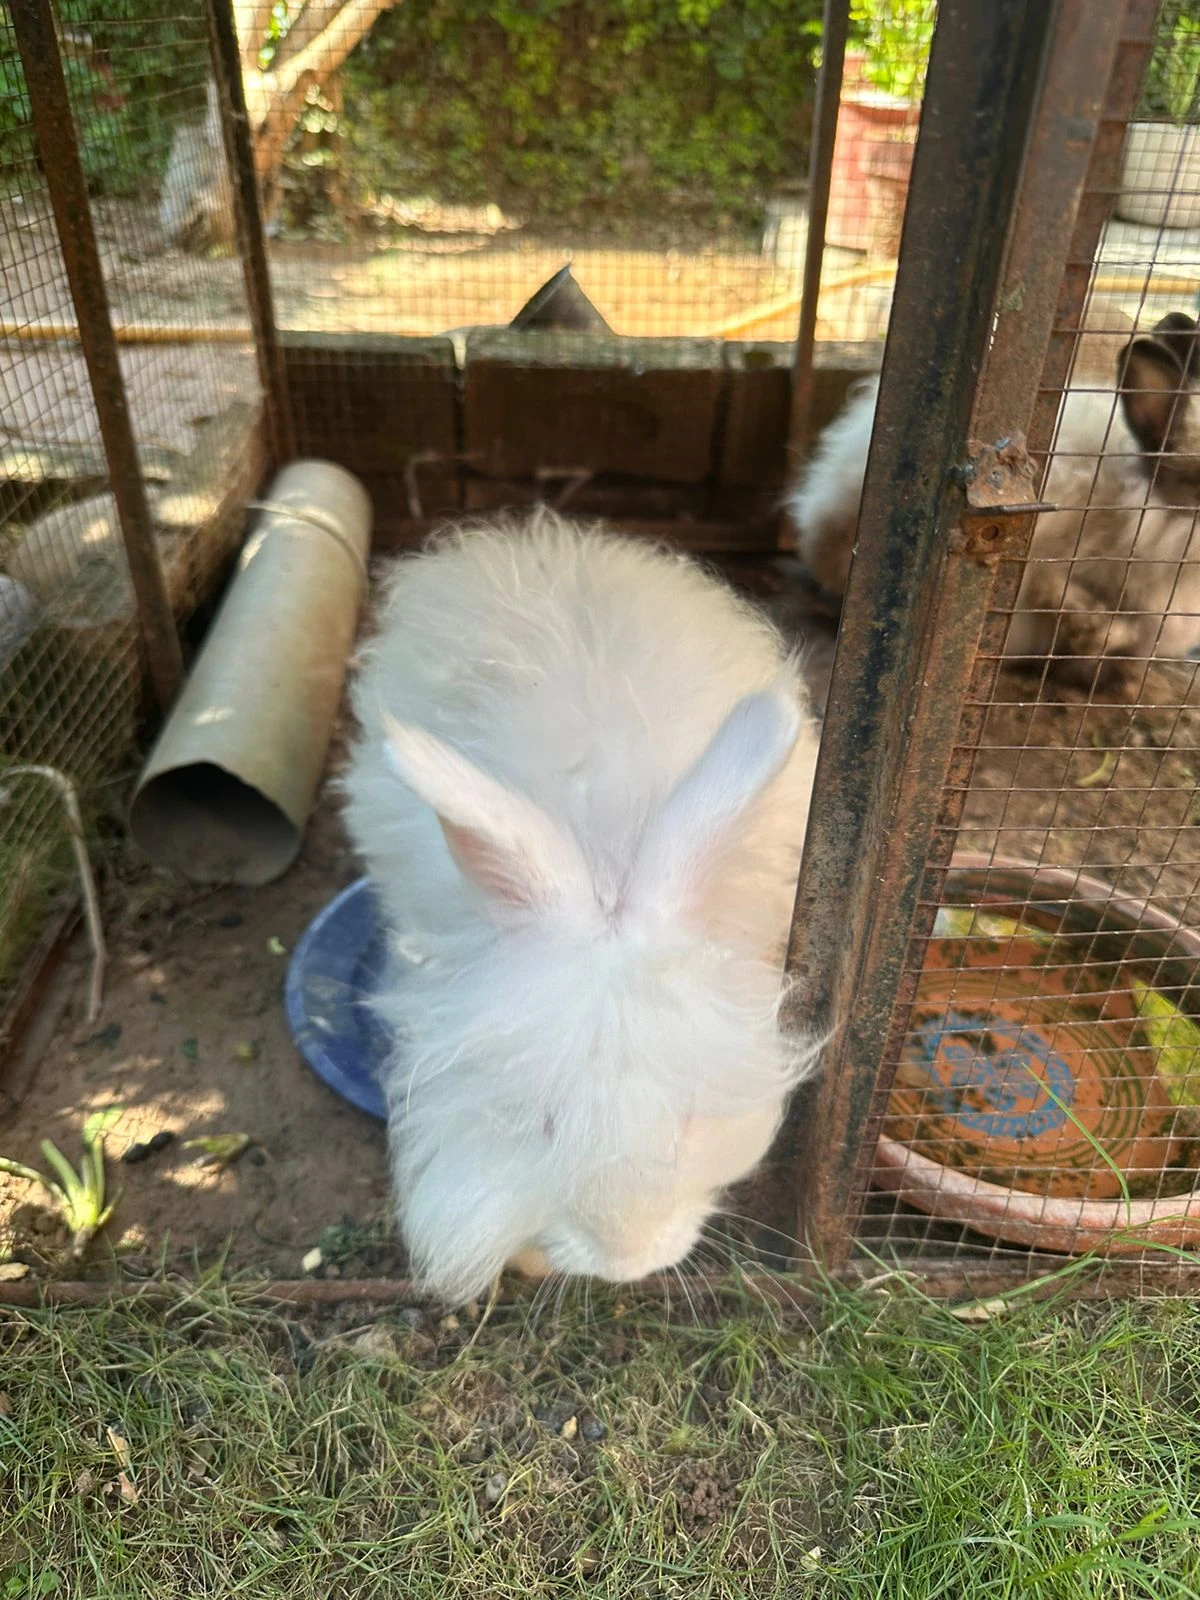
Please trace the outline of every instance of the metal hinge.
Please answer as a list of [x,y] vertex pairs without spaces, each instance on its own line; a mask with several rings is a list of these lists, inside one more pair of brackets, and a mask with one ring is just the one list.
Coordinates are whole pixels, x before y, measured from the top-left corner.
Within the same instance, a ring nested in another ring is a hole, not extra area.
[[990,444],[969,440],[967,460],[952,471],[951,477],[965,489],[967,508],[950,543],[951,550],[985,562],[1024,555],[1034,516],[1059,509],[1057,505],[1038,500],[1035,494],[1035,466],[1027,452],[1024,434],[1016,433]]

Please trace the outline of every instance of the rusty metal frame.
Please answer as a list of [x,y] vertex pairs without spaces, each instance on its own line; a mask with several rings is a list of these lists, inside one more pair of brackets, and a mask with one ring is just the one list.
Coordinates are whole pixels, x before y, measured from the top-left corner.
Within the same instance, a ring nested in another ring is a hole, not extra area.
[[[1082,0],[1073,0],[1065,9],[1028,158],[1027,182],[1016,207],[1001,304],[1010,308],[1000,319],[972,421],[973,433],[984,438],[1003,434],[1026,406],[1028,455],[1023,465],[1036,500],[1017,517],[997,519],[984,474],[966,488],[968,505],[959,536],[967,542],[964,551],[993,569],[994,582],[951,758],[919,897],[922,909],[913,922],[903,964],[911,988],[924,964],[936,903],[940,898],[973,775],[987,712],[1001,668],[1003,648],[1038,507],[1036,492],[1048,465],[1061,395],[1068,382],[1097,252],[1121,176],[1126,126],[1136,105],[1161,0],[1132,0],[1104,15],[1105,28],[1097,32],[1094,10]],[[898,994],[874,1101],[860,1194],[907,1029],[913,994]],[[1072,1250],[1075,1234],[1065,1229],[1056,1241],[1044,1231],[1042,1247]],[[1065,269],[1055,278],[1046,272],[1045,261],[1065,251]],[[1029,373],[1039,374],[1032,405],[1028,401]]]
[[850,0],[824,0],[822,35],[822,56],[815,93],[809,175],[808,218],[799,320],[793,362],[788,447],[794,461],[804,457],[811,435],[814,386],[813,359],[838,118],[849,24]]
[[183,680],[183,657],[148,504],[113,327],[73,114],[61,61],[51,0],[11,0],[9,8],[23,69],[35,133],[79,330],[79,339],[88,373],[136,601],[141,636],[158,705],[165,714]]
[[945,861],[933,860],[935,831],[949,819],[943,792],[962,733],[964,700],[981,684],[975,658],[991,603],[998,557],[1024,554],[1038,504],[1022,431],[1032,415],[1094,149],[1103,142],[1105,117],[1127,116],[1133,104],[1104,104],[1131,14],[1145,10],[1142,0],[1097,7],[1084,0],[942,0],[933,45],[854,561],[845,602],[789,953],[788,1018],[837,1028],[821,1077],[793,1103],[780,1142],[796,1186],[766,1221],[797,1238],[829,1269],[847,1262],[879,1124],[920,964],[912,961],[918,908]]
[[267,444],[276,471],[296,455],[295,432],[283,356],[277,330],[255,164],[232,0],[206,0],[212,67],[220,102],[227,163],[232,177],[235,222],[258,368],[266,404]]

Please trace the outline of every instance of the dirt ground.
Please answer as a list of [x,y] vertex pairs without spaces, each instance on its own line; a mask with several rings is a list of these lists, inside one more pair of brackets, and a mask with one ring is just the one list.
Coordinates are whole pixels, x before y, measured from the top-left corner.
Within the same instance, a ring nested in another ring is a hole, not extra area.
[[[347,244],[272,241],[269,248],[276,319],[283,329],[424,334],[477,325],[507,324],[528,298],[566,261],[615,332],[627,335],[718,336],[725,326],[774,305],[774,312],[730,336],[792,339],[799,305],[776,305],[799,291],[799,271],[757,252],[750,244],[682,238],[677,248],[610,248],[601,243],[517,234],[441,234],[413,229],[400,234]],[[165,245],[151,207],[103,200],[94,209],[109,296],[117,323],[227,328],[246,325],[246,303],[240,261],[196,256]],[[0,252],[5,298],[0,319],[9,324],[73,321],[69,288],[63,272],[52,218],[43,201],[32,197],[0,199]],[[832,298],[821,337],[846,338],[856,302],[870,299],[870,285]],[[852,259],[848,252],[831,252],[831,275]],[[854,337],[883,336],[881,326]]]
[[1138,704],[1121,703],[1116,693],[1089,697],[1050,685],[1039,700],[1039,679],[1027,674],[1003,672],[987,716],[956,847],[1021,861],[1079,869],[1129,897],[1148,900],[1189,926],[1200,928],[1200,666],[1191,664],[1151,668],[1137,692]]
[[[223,1258],[232,1272],[250,1266],[270,1275],[300,1277],[302,1259],[329,1225],[347,1224],[341,1248],[360,1272],[391,1272],[400,1265],[380,1223],[386,1212],[386,1168],[383,1130],[326,1089],[297,1055],[287,1030],[281,1000],[288,955],[313,915],[357,874],[333,804],[323,797],[296,863],[281,881],[265,888],[198,891],[143,866],[127,869],[109,887],[106,910],[110,957],[102,1016],[92,1028],[82,1020],[89,954],[79,938],[47,1004],[63,1010],[50,1040],[13,1064],[0,1082],[8,1103],[0,1120],[0,1152],[30,1165],[42,1165],[38,1142],[48,1137],[77,1162],[83,1119],[96,1110],[120,1105],[122,1114],[107,1136],[110,1184],[125,1186],[114,1220],[88,1256],[90,1274],[106,1271],[115,1250],[127,1273],[149,1272],[161,1256],[176,1266],[205,1267]],[[0,1176],[0,1258],[12,1247],[41,1270],[63,1269],[63,1238],[33,1185]],[[229,1133],[248,1134],[256,1144],[224,1172],[207,1169],[184,1141]],[[131,1167],[121,1163],[122,1153],[164,1131],[175,1137],[166,1149]]]

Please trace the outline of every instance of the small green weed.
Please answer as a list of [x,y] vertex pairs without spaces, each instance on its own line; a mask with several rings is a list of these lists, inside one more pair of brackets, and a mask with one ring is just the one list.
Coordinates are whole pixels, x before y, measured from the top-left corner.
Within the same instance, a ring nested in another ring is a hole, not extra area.
[[110,1108],[88,1117],[82,1132],[83,1155],[78,1173],[49,1139],[41,1141],[43,1157],[56,1175],[52,1178],[38,1170],[0,1156],[0,1171],[40,1185],[48,1194],[71,1235],[71,1257],[78,1258],[95,1235],[110,1219],[121,1196],[121,1189],[106,1203],[106,1181],[104,1157],[104,1133],[120,1115],[120,1108]]

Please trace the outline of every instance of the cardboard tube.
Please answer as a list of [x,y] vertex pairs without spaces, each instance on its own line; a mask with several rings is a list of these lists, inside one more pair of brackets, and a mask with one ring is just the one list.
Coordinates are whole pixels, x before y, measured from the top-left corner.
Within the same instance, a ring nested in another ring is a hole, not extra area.
[[197,881],[261,885],[281,876],[297,855],[321,775],[365,589],[371,518],[370,501],[361,483],[338,466],[318,461],[297,461],[280,472],[265,497],[216,620],[140,778],[131,806],[131,834],[153,860]]

